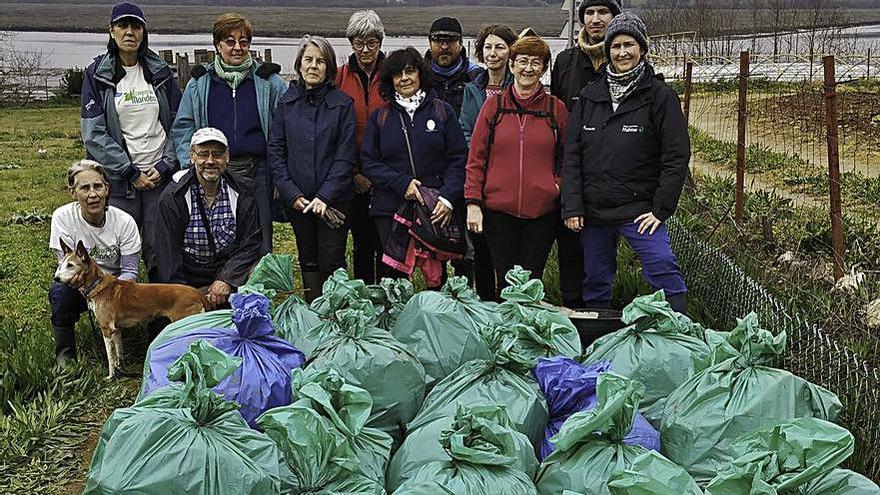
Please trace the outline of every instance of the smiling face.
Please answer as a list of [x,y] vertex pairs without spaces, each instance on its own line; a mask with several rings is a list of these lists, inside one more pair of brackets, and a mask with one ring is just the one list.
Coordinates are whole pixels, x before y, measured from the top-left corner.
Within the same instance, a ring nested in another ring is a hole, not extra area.
[[488,35],[485,40],[482,49],[483,60],[489,70],[498,70],[504,68],[507,64],[509,53],[509,47],[503,39],[495,35]]
[[109,31],[110,35],[117,45],[121,53],[126,54],[136,55],[144,38],[144,25],[135,19],[125,17],[110,26]]
[[405,98],[413,95],[418,91],[420,84],[419,72],[417,68],[410,66],[406,66],[402,72],[393,76],[393,82],[396,92]]
[[98,219],[103,220],[110,191],[109,186],[104,180],[101,174],[93,170],[84,170],[75,175],[73,186],[70,189],[70,194],[73,200],[78,202],[84,217],[91,222]]
[[216,48],[222,59],[226,64],[235,66],[240,65],[248,58],[251,41],[244,33],[242,29],[235,29],[217,43]]
[[540,56],[533,56],[523,54],[515,56],[517,57],[510,61],[510,66],[517,89],[521,92],[524,90],[530,90],[536,86],[544,72],[545,68],[543,61]]
[[221,176],[225,173],[229,157],[228,150],[221,142],[212,141],[192,146],[191,151],[190,160],[194,165],[197,178],[203,187],[207,186],[211,187],[215,186],[219,183]]
[[611,59],[611,63],[616,73],[620,74],[632,70],[639,62],[643,55],[641,47],[634,37],[626,34],[619,34],[612,39],[609,49]]
[[306,87],[311,88],[318,86],[325,81],[327,73],[327,63],[320,49],[313,44],[308,44],[305,49],[302,56],[300,68],[300,75]]

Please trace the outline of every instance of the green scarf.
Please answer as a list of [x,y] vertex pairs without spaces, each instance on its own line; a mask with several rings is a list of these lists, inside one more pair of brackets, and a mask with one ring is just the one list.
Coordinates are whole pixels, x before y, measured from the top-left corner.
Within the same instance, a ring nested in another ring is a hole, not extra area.
[[220,56],[216,56],[214,66],[217,76],[227,82],[233,90],[244,80],[253,63],[253,57],[249,54],[247,59],[241,64],[236,66],[227,64],[224,62]]

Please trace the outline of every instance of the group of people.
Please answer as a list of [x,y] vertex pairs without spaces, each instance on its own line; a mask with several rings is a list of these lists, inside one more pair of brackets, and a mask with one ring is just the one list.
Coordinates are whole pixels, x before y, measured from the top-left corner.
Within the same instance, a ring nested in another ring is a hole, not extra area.
[[[647,63],[649,41],[644,23],[634,14],[622,12],[618,0],[583,0],[578,13],[583,26],[575,46],[557,55],[548,89],[540,81],[552,62],[549,45],[530,29],[518,35],[507,25],[484,26],[475,41],[477,64],[471,62],[462,43],[463,29],[458,19],[443,16],[432,23],[428,36],[431,48],[423,55],[412,47],[383,53],[384,26],[374,10],[355,11],[345,32],[354,53],[339,66],[330,42],[319,36],[305,36],[294,62],[295,79],[286,85],[277,64],[257,62],[249,52],[254,30],[248,20],[237,14],[223,14],[213,26],[214,62],[196,67],[182,95],[166,63],[147,47],[147,20],[141,8],[131,3],[116,3],[110,16],[108,49],[86,71],[82,97],[82,134],[88,157],[69,168],[68,183],[74,203],[59,208],[53,216],[50,246],[60,253],[59,238],[71,246],[81,239],[107,271],[133,280],[140,251],[151,282],[178,282],[204,289],[210,303],[222,306],[263,254],[271,252],[273,220],[291,222],[307,301],[320,295],[323,282],[336,268],[345,267],[348,233],[353,233],[353,274],[371,284],[379,277],[409,276],[419,266],[429,288],[438,288],[446,278],[446,262],[473,284],[482,299],[496,299],[504,285],[504,274],[516,264],[542,275],[554,241],[558,247],[561,290],[566,307],[610,308],[618,238],[623,236],[641,259],[647,282],[664,291],[673,308],[684,313],[686,289],[663,223],[673,214],[688,170],[690,146],[679,100]],[[56,284],[50,291],[57,357],[75,355],[73,326],[86,305],[80,293]]]

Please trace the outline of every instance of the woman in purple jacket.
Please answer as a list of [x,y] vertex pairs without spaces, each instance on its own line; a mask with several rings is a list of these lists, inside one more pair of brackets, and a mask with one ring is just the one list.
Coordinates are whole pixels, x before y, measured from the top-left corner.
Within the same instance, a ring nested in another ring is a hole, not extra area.
[[321,294],[323,282],[336,268],[345,267],[345,252],[353,199],[352,167],[356,159],[356,126],[352,99],[335,86],[337,66],[334,51],[326,38],[305,36],[295,62],[295,69],[299,77],[281,98],[273,120],[268,146],[268,155],[274,182],[283,201],[291,210],[289,214],[296,239],[306,300],[310,301]]
[[[422,56],[412,47],[392,52],[386,59],[381,70],[380,92],[387,102],[386,106],[372,113],[368,121],[361,156],[364,173],[374,184],[369,213],[374,219],[383,247],[391,231],[393,216],[406,199],[423,202],[417,186],[431,187],[439,191],[439,199],[433,211],[432,222],[446,225],[461,207],[467,152],[466,142],[454,109],[431,91],[431,68]],[[389,275],[402,276],[392,273],[389,268]]]

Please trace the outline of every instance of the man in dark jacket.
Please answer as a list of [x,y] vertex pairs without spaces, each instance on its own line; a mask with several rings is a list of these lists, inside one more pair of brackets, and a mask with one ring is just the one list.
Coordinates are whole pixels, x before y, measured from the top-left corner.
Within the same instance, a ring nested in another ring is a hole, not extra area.
[[[581,89],[599,78],[607,62],[604,47],[604,40],[608,25],[613,17],[621,12],[619,0],[584,0],[579,7],[578,18],[582,26],[577,38],[577,45],[558,54],[551,73],[551,94],[562,100],[570,112],[573,110]],[[560,279],[560,287],[564,305],[571,308],[583,307],[581,296],[584,273],[583,260],[578,235],[560,223],[557,238]]]
[[189,160],[194,166],[176,173],[160,198],[157,243],[157,256],[159,263],[159,282],[180,283],[204,289],[209,302],[214,305],[225,304],[233,289],[245,283],[252,266],[259,261],[262,236],[252,183],[247,179],[226,172],[229,158],[228,141],[222,132],[214,128],[201,128],[192,135]]
[[[462,26],[458,19],[451,17],[440,17],[432,23],[429,35],[430,49],[426,54],[426,59],[431,65],[433,80],[432,87],[438,98],[450,104],[455,111],[456,117],[460,116],[465,86],[487,70],[471,63],[462,44]],[[467,277],[470,285],[476,284],[478,294],[482,299],[492,300],[496,298],[496,284],[494,271],[485,241],[480,238],[471,237],[474,248],[473,254],[466,259],[452,262],[456,275]]]

